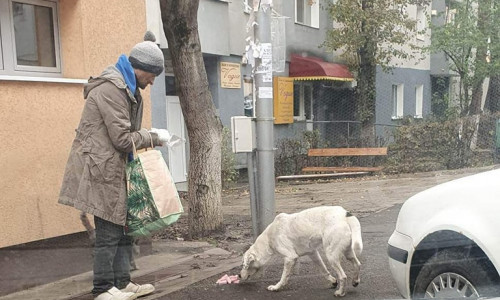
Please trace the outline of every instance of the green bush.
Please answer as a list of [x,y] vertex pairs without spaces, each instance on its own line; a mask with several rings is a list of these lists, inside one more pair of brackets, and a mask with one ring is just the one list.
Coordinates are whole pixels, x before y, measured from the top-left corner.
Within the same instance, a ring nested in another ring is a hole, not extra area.
[[[419,122],[406,119],[405,125],[397,128],[394,133],[394,141],[389,147],[387,163],[385,171],[395,173],[421,172],[448,169],[455,169],[489,164],[493,163],[493,149],[491,149],[494,135],[494,122],[496,118],[489,115],[482,115],[478,126],[475,117],[463,117],[445,121],[429,120]],[[478,136],[475,140],[476,148],[472,147],[475,133]]]
[[318,130],[312,131],[304,131],[300,138],[284,138],[277,141],[277,150],[275,154],[275,175],[278,176],[296,174],[300,174],[303,167],[309,164],[309,159],[307,156],[307,152],[309,148],[323,148],[327,147],[327,143],[323,141]]

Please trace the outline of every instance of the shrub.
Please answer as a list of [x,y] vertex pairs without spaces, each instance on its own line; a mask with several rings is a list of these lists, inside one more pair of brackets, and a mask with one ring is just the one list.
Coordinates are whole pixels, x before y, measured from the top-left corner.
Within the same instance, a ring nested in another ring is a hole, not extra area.
[[275,176],[298,174],[301,172],[302,168],[308,165],[309,160],[307,156],[307,152],[309,148],[322,148],[327,147],[327,143],[323,141],[318,130],[312,131],[304,131],[300,137],[301,138],[284,138],[277,141],[277,150],[275,154]]
[[420,172],[448,169],[454,169],[474,166],[491,164],[493,156],[483,155],[478,156],[481,151],[475,150],[472,146],[475,134],[477,134],[476,147],[487,147],[487,153],[492,154],[492,145],[494,133],[494,118],[488,115],[482,115],[478,126],[476,117],[465,117],[442,121],[430,120],[418,122],[409,120],[402,126],[397,128],[394,132],[394,142],[389,146],[389,150],[386,171],[395,173]]

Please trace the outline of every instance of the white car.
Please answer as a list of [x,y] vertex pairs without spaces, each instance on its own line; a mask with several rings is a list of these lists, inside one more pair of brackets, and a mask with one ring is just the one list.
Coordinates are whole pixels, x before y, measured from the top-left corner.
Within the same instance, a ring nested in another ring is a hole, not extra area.
[[406,298],[447,298],[500,296],[500,168],[441,184],[419,193],[408,199],[403,205],[399,213],[395,230],[389,240],[388,250],[390,270],[400,292]]

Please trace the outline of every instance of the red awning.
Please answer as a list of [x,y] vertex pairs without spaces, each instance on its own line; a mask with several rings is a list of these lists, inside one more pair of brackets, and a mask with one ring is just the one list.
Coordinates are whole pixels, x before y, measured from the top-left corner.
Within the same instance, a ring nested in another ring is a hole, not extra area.
[[348,69],[346,65],[327,62],[317,57],[304,57],[296,54],[292,54],[289,69],[289,77],[293,77],[296,80],[327,80],[350,81],[354,80],[353,76]]

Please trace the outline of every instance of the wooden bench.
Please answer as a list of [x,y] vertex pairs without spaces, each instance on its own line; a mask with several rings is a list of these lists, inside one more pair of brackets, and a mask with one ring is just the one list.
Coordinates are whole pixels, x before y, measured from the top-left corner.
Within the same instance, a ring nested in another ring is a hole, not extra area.
[[[313,149],[308,149],[308,157],[339,157],[343,156],[347,157],[360,156],[387,156],[387,147],[381,147],[379,148],[335,148]],[[322,173],[327,172],[334,173],[363,172],[367,173],[372,172],[376,172],[381,171],[384,167],[374,167],[352,166],[347,167],[305,167],[301,170],[305,173],[316,172]]]

